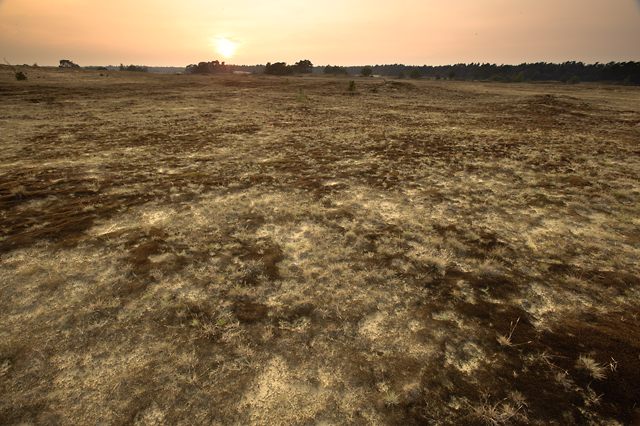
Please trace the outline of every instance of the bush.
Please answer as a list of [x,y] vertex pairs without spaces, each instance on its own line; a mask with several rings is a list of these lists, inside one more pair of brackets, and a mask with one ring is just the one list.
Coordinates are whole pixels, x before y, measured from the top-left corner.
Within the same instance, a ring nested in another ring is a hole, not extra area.
[[404,79],[405,77],[405,75],[403,71],[400,71],[398,75],[399,80],[400,79]]
[[15,78],[18,80],[26,80],[27,78],[27,76],[21,71],[16,71],[15,74]]
[[346,90],[352,92],[356,90],[356,85],[354,80],[350,81],[348,85]]
[[452,69],[448,74],[449,79],[452,80],[455,76],[456,74]]
[[568,84],[573,85],[578,84],[582,81],[581,80],[576,74],[569,79]]
[[371,77],[373,74],[373,72],[371,68],[369,67],[363,67],[360,73],[363,77]]
[[524,71],[522,71],[516,75],[513,79],[514,82],[523,82],[525,79]]
[[410,72],[409,77],[412,79],[418,79],[422,78],[422,76],[420,72],[417,68],[415,68]]
[[435,78],[436,80],[440,80],[441,76],[440,73],[436,73]]
[[563,76],[558,80],[562,83],[566,83],[567,81],[567,80],[566,76]]

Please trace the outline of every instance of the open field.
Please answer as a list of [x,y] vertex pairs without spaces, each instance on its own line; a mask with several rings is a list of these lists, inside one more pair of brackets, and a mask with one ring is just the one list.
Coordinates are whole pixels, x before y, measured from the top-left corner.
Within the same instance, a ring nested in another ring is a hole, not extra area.
[[640,423],[640,88],[596,85],[500,84],[447,81],[407,81],[354,78],[358,90],[347,93],[348,77],[196,76],[27,68],[27,81],[16,81],[10,68],[0,67],[0,424],[7,425],[621,425]]

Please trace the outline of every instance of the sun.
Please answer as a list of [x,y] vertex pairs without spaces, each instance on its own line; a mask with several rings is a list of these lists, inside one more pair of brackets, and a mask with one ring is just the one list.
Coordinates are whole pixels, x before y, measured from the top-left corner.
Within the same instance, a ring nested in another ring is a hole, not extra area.
[[213,44],[215,47],[218,53],[220,53],[224,58],[228,58],[232,56],[239,45],[239,43],[221,37],[213,40]]

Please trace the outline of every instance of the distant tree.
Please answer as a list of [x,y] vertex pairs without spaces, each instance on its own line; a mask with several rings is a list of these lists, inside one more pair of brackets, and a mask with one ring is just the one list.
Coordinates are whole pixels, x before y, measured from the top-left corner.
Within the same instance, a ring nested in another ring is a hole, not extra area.
[[373,70],[369,67],[364,67],[363,69],[362,67],[360,74],[364,77],[371,77],[373,74]]
[[294,74],[295,67],[287,66],[285,62],[278,62],[273,64],[267,63],[265,67],[264,74],[273,75],[280,75],[278,76],[286,75],[290,75]]
[[129,65],[124,69],[125,71],[142,72],[148,72],[148,67],[144,66]]
[[301,60],[295,64],[296,70],[298,73],[307,74],[311,74],[313,71],[313,64],[308,60]]
[[513,79],[514,82],[523,82],[525,79],[524,71],[520,71]]
[[403,71],[400,71],[398,74],[398,78],[400,79],[404,79],[405,77],[405,75]]
[[64,59],[59,61],[60,64],[59,67],[64,68],[80,68],[80,66],[69,60]]
[[412,79],[419,79],[423,76],[417,68],[413,68],[408,76]]
[[449,79],[452,80],[455,76],[456,75],[455,71],[451,70],[448,74]]
[[559,81],[562,83],[566,83],[567,81],[567,80],[566,76],[562,75],[564,76],[560,77]]
[[568,84],[573,85],[578,84],[582,81],[581,80],[577,75],[573,75],[568,81]]
[[531,75],[530,80],[531,81],[535,81],[539,80],[541,75],[539,71],[536,71]]
[[323,72],[325,74],[335,74],[333,75],[343,74],[348,75],[347,69],[342,67],[336,66],[327,65],[324,69]]
[[435,75],[435,79],[438,80],[440,80],[441,76],[440,73],[436,73]]
[[225,73],[229,73],[232,71],[232,67],[224,64],[226,63],[217,61],[219,60],[215,60],[210,62],[201,62],[196,65],[195,64],[191,64],[186,67],[185,72],[193,74],[208,74]]
[[123,71],[125,70],[125,66],[121,63],[119,67],[119,71]]

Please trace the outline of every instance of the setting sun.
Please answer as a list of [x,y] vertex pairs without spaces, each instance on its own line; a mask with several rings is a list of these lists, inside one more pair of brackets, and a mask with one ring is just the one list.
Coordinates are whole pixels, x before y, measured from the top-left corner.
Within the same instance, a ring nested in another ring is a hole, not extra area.
[[225,38],[215,38],[214,41],[214,45],[218,53],[220,53],[223,57],[227,58],[231,57],[239,45],[240,44],[229,40]]

